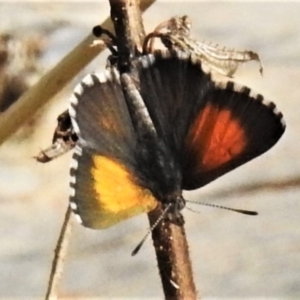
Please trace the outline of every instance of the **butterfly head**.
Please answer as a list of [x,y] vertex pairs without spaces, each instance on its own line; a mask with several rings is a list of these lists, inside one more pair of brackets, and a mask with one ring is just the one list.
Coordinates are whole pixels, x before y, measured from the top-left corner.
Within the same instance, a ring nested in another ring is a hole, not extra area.
[[162,205],[167,209],[167,213],[166,215],[168,220],[176,224],[181,225],[185,222],[184,221],[181,212],[184,207],[186,202],[182,195],[174,195],[167,197],[166,202]]

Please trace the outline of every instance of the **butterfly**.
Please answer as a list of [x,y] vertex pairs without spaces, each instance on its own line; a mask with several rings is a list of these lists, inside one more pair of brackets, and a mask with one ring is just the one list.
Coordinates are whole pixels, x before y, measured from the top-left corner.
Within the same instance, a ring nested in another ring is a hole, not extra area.
[[114,66],[101,73],[88,75],[75,89],[70,101],[69,112],[73,129],[78,137],[75,148],[70,173],[70,207],[84,226],[95,229],[104,229],[139,214],[151,211],[159,205],[170,208],[171,215],[178,216],[186,204],[181,191],[197,189],[242,165],[265,152],[275,145],[285,131],[283,117],[272,102],[265,101],[262,95],[253,93],[250,89],[231,82],[216,82],[201,67],[201,61],[191,54],[179,51],[158,51],[135,58],[133,72],[120,74]]

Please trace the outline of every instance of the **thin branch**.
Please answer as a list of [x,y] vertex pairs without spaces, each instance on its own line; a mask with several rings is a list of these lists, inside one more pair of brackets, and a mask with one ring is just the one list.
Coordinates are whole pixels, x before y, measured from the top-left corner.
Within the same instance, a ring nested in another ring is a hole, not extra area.
[[[167,221],[161,221],[152,232],[152,236],[157,258],[158,265],[163,287],[164,293],[166,299],[188,299],[190,300],[197,299],[197,294],[193,278],[191,265],[189,257],[188,248],[184,227],[173,224]],[[130,66],[130,58],[136,55],[137,50],[141,51],[143,39],[145,35],[140,12],[137,0],[123,1],[110,0],[112,19],[114,22],[119,54],[121,53],[119,64],[122,72],[124,67]],[[148,214],[151,227],[158,219],[162,215],[162,211],[160,208]]]
[[57,243],[55,250],[55,254],[52,262],[52,266],[51,270],[45,300],[57,300],[57,291],[58,287],[62,274],[64,262],[68,247],[70,238],[72,225],[70,220],[71,214],[71,208],[68,206],[65,217]]
[[[196,289],[193,278],[193,274],[190,260],[187,241],[184,226],[179,226],[163,220],[152,232],[153,243],[155,248],[159,269],[163,287],[164,293],[166,299],[190,299],[188,300],[198,299]],[[150,223],[151,225],[158,219],[162,212],[160,208],[148,214]]]
[[119,68],[121,72],[126,70],[127,65],[130,66],[131,58],[136,56],[137,52],[141,52],[142,48],[142,44],[145,34],[143,26],[141,14],[139,8],[139,0],[110,0],[111,10],[111,18],[113,21],[115,27],[115,31],[117,39],[117,44],[119,56],[118,60],[119,62]]

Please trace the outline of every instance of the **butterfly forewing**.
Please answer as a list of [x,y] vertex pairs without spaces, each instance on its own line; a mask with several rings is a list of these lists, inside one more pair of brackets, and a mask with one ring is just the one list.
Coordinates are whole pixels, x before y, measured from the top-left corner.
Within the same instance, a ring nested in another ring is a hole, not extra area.
[[200,62],[191,56],[179,51],[175,52],[156,52],[155,59],[151,61],[147,56],[140,59],[143,63],[140,71],[141,93],[156,127],[160,128],[161,135],[174,150],[174,155],[178,155],[181,164],[183,181],[182,189],[195,189],[200,187],[254,158],[271,148],[278,140],[284,132],[285,125],[282,119],[282,114],[276,111],[275,105],[264,100],[262,96],[253,94],[248,88],[239,86],[231,82],[221,84],[212,81],[210,75],[202,71]]
[[182,148],[186,133],[193,117],[197,113],[199,106],[203,104],[198,96],[204,94],[214,86],[209,74],[202,72],[201,68],[197,63],[193,66],[189,54],[177,51],[156,51],[153,59],[151,55],[142,57],[138,63],[141,94],[148,108],[151,117],[162,138],[166,139],[166,143],[179,153]]
[[263,97],[259,95],[249,94],[249,89],[243,88],[229,82],[227,85],[217,85],[215,89],[205,96],[206,106],[198,112],[190,127],[185,140],[183,170],[183,188],[188,189],[196,189],[260,155],[271,148],[279,139],[283,133],[285,128],[281,113],[276,112],[274,103],[269,103],[263,100]]

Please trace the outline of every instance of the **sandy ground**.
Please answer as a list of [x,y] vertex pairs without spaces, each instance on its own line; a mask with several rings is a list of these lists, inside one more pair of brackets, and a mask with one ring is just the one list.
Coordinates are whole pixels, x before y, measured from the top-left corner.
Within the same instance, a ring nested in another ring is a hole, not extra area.
[[[300,193],[299,189],[300,167],[299,135],[300,71],[300,3],[270,2],[230,2],[218,3],[157,1],[144,15],[145,25],[148,31],[170,16],[188,14],[194,22],[193,33],[197,38],[240,49],[252,49],[261,54],[265,69],[265,75],[260,77],[256,63],[244,65],[234,79],[262,93],[266,98],[275,102],[284,115],[288,128],[279,143],[268,153],[200,190],[186,195],[190,199],[260,211],[258,217],[249,217],[220,210],[199,207],[200,215],[185,210],[186,227],[197,287],[201,296],[206,299],[300,299]],[[48,164],[38,164],[32,158],[40,149],[49,145],[56,122],[56,116],[66,108],[70,86],[63,94],[47,106],[33,135],[29,139],[14,137],[0,147],[0,299],[42,299],[45,292],[55,244],[68,202],[68,190],[70,154]],[[104,231],[92,231],[75,223],[69,254],[67,258],[60,294],[65,297],[80,299],[159,299],[163,298],[153,250],[149,239],[136,258],[129,255],[145,233],[148,224],[146,216],[142,215]],[[89,33],[92,27],[103,20],[110,13],[107,2],[63,3],[17,3],[0,2],[0,29],[24,36],[33,32],[44,34],[48,42],[46,51],[42,58],[45,68],[49,68]],[[83,72],[80,77],[91,70],[100,70],[104,68],[105,54]]]

